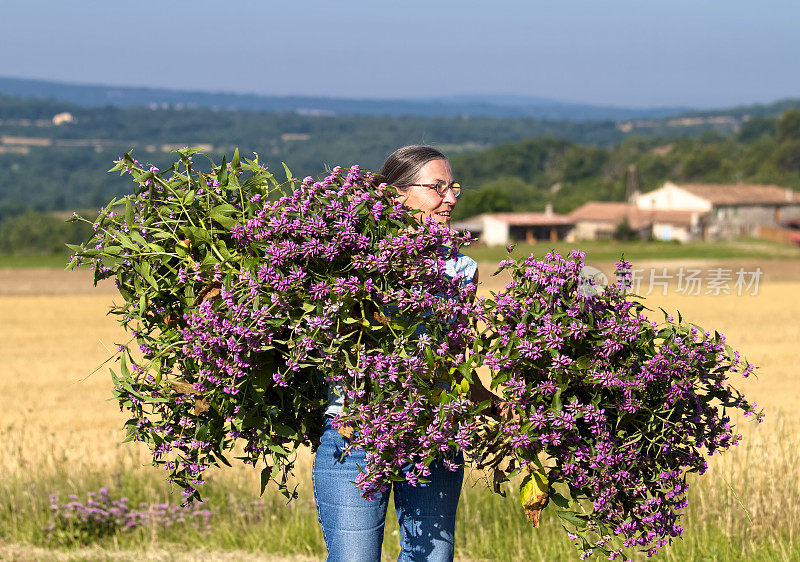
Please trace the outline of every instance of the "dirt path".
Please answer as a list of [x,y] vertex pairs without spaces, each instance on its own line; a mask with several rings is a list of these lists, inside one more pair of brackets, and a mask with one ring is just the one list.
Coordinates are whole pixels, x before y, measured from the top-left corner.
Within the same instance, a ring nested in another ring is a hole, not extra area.
[[117,293],[112,281],[102,281],[97,287],[93,287],[93,274],[89,271],[84,270],[66,271],[58,269],[38,268],[34,269],[0,268],[0,296],[47,295],[56,295],[105,294],[112,295]]

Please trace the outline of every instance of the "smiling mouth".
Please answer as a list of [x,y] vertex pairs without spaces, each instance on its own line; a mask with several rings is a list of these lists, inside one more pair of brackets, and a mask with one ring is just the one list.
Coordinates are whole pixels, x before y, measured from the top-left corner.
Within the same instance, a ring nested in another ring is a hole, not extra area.
[[441,211],[443,212],[439,212],[435,213],[436,215],[448,218],[450,218],[451,214],[450,211]]

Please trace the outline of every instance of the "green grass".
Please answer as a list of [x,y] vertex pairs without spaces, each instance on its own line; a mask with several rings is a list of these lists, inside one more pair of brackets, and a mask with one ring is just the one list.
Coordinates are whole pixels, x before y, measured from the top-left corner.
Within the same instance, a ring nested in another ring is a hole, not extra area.
[[[3,480],[0,484],[0,545],[25,545],[47,548],[41,560],[49,559],[50,555],[86,552],[86,546],[92,546],[95,554],[77,559],[105,560],[104,552],[129,552],[133,561],[143,552],[161,549],[173,552],[186,552],[202,548],[207,552],[250,552],[264,555],[301,556],[324,559],[325,549],[313,502],[310,483],[303,482],[300,498],[287,506],[283,497],[271,490],[258,499],[256,478],[227,478],[227,474],[212,475],[205,490],[206,504],[214,513],[211,528],[204,530],[187,525],[121,531],[88,545],[49,543],[43,529],[49,522],[48,494],[59,492],[63,503],[69,493],[76,493],[83,502],[87,493],[107,485],[113,498],[129,497],[133,506],[140,501],[178,503],[181,495],[164,483],[162,473],[150,468],[126,472],[71,475],[65,467],[52,474],[37,473],[33,478]],[[707,481],[694,488],[684,525],[686,529],[683,538],[661,552],[654,560],[735,562],[744,559],[760,562],[800,560],[800,545],[792,536],[792,526],[796,523],[791,516],[778,525],[758,524],[748,525],[746,515],[732,500],[720,489],[709,489]],[[533,529],[522,514],[518,495],[512,486],[506,499],[490,493],[481,483],[473,486],[467,481],[459,505],[456,542],[458,559],[511,561],[526,560],[577,560],[577,554],[555,517],[546,509],[539,529]],[[390,504],[384,540],[384,560],[395,560],[399,552],[397,524]],[[636,554],[633,559],[646,560],[645,556]],[[716,504],[709,510],[706,504],[710,501]]]
[[[517,258],[533,254],[540,257],[552,248],[565,256],[575,248],[585,251],[588,261],[616,261],[622,254],[629,260],[690,259],[703,259],[716,260],[753,258],[766,259],[800,259],[800,247],[756,239],[744,239],[736,242],[696,242],[684,244],[653,241],[641,242],[593,241],[573,243],[552,243],[544,242],[533,245],[525,243],[516,244],[512,255]],[[68,261],[68,254],[58,254],[13,255],[0,253],[0,268],[54,268],[63,269]],[[466,253],[476,261],[496,263],[506,258],[508,254],[504,246],[474,246],[466,247]]]
[[64,269],[69,261],[69,254],[63,253],[57,253],[55,254],[24,254],[20,255],[6,254],[0,254],[0,268],[49,268]]
[[[514,246],[512,257],[518,258],[533,254],[538,257],[543,257],[551,249],[567,256],[572,249],[579,249],[585,251],[587,261],[614,261],[623,255],[629,260],[692,259],[737,259],[748,258],[771,259],[800,259],[800,247],[791,246],[762,240],[747,239],[735,242],[696,242],[683,244],[670,242],[658,242],[654,241],[642,242],[590,241],[572,243],[551,243],[545,242],[534,244],[521,243]],[[470,246],[463,251],[478,262],[498,262],[509,255],[504,246]]]

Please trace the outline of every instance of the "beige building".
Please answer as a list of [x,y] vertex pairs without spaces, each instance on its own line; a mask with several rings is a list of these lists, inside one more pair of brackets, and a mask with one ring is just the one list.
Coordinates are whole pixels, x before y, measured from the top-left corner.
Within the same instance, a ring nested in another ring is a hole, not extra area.
[[649,193],[634,193],[629,203],[617,202],[589,202],[568,214],[576,226],[566,239],[571,241],[582,240],[609,239],[614,237],[619,226],[624,222],[642,238],[677,241],[730,239],[745,235],[758,236],[767,231],[782,230],[782,226],[800,220],[800,194],[791,189],[768,185],[728,184],[677,184],[669,182]]
[[696,231],[692,233],[692,238],[713,239],[729,239],[744,235],[755,235],[760,227],[777,227],[786,222],[800,218],[800,195],[792,189],[769,185],[729,184],[676,184],[668,181],[662,187],[648,193],[635,195],[633,202],[640,211],[647,212],[678,211],[696,214],[699,218]]
[[625,222],[642,239],[654,238],[662,240],[676,240],[684,242],[693,238],[699,231],[700,213],[694,211],[678,210],[643,210],[633,203],[613,202],[593,202],[586,203],[567,215],[576,225],[567,237],[568,241],[613,239],[619,226]]
[[564,240],[575,224],[567,217],[554,213],[549,206],[547,212],[543,213],[524,212],[514,213],[486,213],[468,218],[453,224],[454,229],[462,231],[468,231],[482,243],[489,245],[504,245],[514,242],[522,242],[535,243],[539,241],[555,241]]

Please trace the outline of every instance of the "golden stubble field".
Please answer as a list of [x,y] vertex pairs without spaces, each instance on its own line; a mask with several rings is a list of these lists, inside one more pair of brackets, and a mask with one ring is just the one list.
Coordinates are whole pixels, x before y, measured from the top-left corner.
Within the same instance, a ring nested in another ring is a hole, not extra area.
[[[45,444],[59,446],[57,453],[69,459],[76,469],[87,462],[96,468],[106,462],[117,463],[120,450],[129,451],[135,447],[118,445],[121,425],[125,419],[114,402],[109,402],[111,384],[107,365],[90,375],[126,337],[113,317],[105,315],[114,297],[113,286],[92,288],[84,271],[76,273],[46,270],[1,270],[0,278],[0,427],[5,443],[14,443],[12,455],[3,455],[2,471],[30,468],[31,464],[46,463],[53,452]],[[645,301],[653,308],[662,307],[670,311],[680,310],[686,319],[726,334],[730,343],[758,366],[758,378],[738,383],[769,414],[760,432],[766,433],[774,423],[800,423],[797,405],[800,394],[800,280],[763,281],[756,296],[681,296],[672,291],[665,297],[658,290]],[[495,288],[489,275],[483,275],[487,288]]]
[[[107,366],[90,375],[126,337],[106,312],[114,296],[111,286],[91,289],[85,272],[70,273],[41,270],[0,270],[0,436],[6,450],[0,457],[0,478],[25,479],[43,472],[67,470],[67,481],[87,473],[109,473],[121,470],[156,471],[146,466],[148,455],[139,445],[121,444],[124,416],[110,397],[111,382]],[[681,311],[686,319],[726,334],[730,343],[758,366],[758,378],[735,383],[765,410],[768,418],[762,425],[742,424],[744,445],[712,462],[711,474],[720,493],[737,492],[735,501],[746,505],[750,529],[779,523],[800,524],[796,500],[800,495],[800,475],[795,462],[800,450],[800,413],[796,410],[800,392],[800,280],[793,275],[773,275],[763,280],[757,296],[690,296],[653,294],[647,301],[650,306]],[[253,482],[253,499],[258,498],[257,473],[243,466],[235,471]],[[735,514],[727,518],[733,534],[743,518]],[[308,470],[308,458],[300,462],[301,479]],[[487,266],[484,290],[491,288]],[[719,514],[723,523],[727,515]]]

